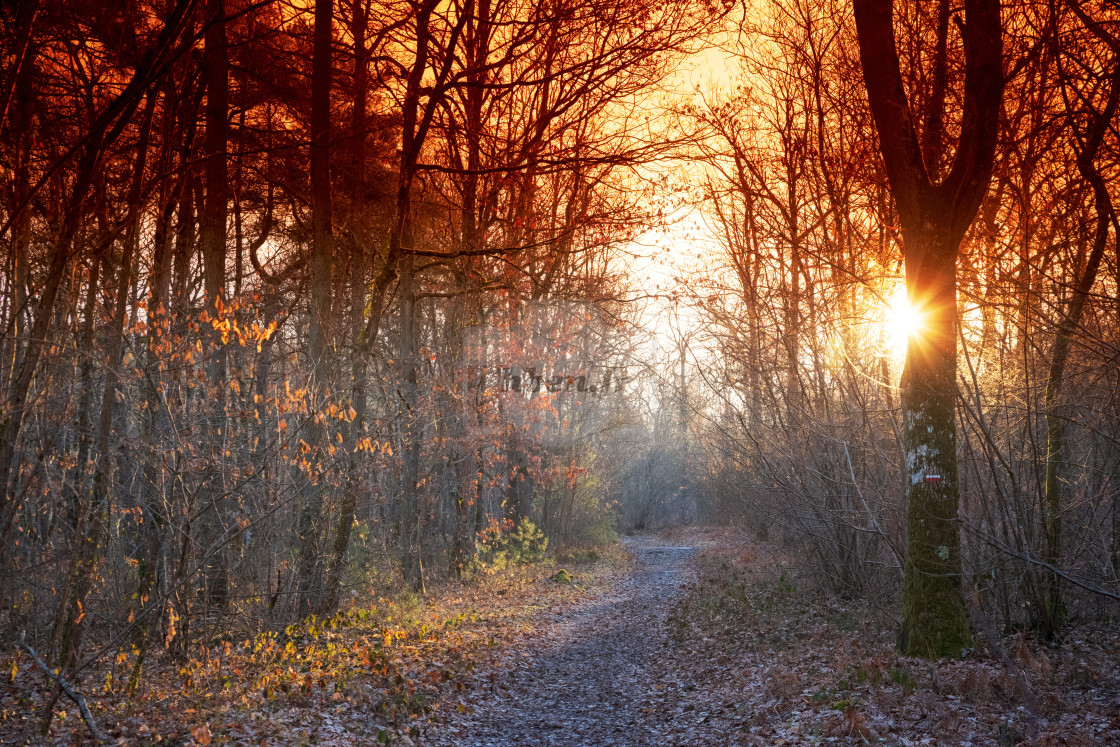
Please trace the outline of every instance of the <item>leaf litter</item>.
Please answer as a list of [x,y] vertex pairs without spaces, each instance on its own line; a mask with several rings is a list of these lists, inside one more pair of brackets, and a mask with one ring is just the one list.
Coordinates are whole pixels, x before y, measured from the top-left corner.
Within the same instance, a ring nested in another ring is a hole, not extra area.
[[[476,665],[500,657],[506,639],[529,628],[542,611],[558,610],[596,596],[624,571],[625,560],[608,556],[608,562],[577,564],[565,571],[574,583],[560,585],[548,577],[559,570],[552,564],[518,568],[481,576],[468,583],[445,583],[418,600],[382,598],[351,607],[325,619],[311,618],[280,631],[264,631],[251,636],[216,637],[195,647],[183,661],[164,654],[146,667],[139,689],[130,692],[126,685],[131,662],[127,650],[78,682],[102,731],[118,745],[297,745],[414,744],[426,721],[440,718],[440,708],[462,705]],[[48,736],[38,734],[38,718],[50,692],[43,674],[19,654],[2,664],[7,675],[0,683],[0,744],[66,745],[90,743],[89,734],[75,711],[62,700]]]
[[[932,663],[896,655],[892,620],[881,610],[840,599],[813,585],[781,548],[726,529],[624,539],[633,558],[626,572],[610,562],[564,570],[575,584],[557,582],[555,565],[525,569],[467,585],[451,584],[433,594],[408,620],[389,602],[379,609],[354,609],[251,640],[217,642],[192,656],[187,666],[164,662],[147,673],[139,693],[88,687],[102,672],[86,678],[86,695],[104,730],[120,745],[277,745],[428,744],[436,747],[518,745],[783,745],[840,744],[941,745],[1120,745],[1120,638],[1111,627],[1068,629],[1061,646],[1049,648],[1022,631],[1005,635],[993,651],[976,651],[964,660]],[[45,694],[42,675],[17,657],[0,691],[0,744],[82,744],[88,737],[76,713],[60,714],[46,740],[32,730]]]

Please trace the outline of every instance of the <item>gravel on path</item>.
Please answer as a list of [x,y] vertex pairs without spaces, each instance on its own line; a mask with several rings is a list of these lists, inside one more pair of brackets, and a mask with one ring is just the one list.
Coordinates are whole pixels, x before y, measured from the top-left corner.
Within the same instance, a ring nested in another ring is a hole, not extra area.
[[686,562],[700,548],[667,544],[652,537],[629,537],[623,543],[635,557],[633,571],[603,595],[586,604],[550,615],[545,612],[531,631],[513,641],[489,671],[479,671],[468,712],[450,714],[442,724],[432,725],[422,744],[490,747],[521,745],[622,745],[638,747],[681,744],[728,744],[727,733],[711,719],[724,710],[705,701],[701,667],[690,670],[676,661],[666,629],[666,617],[693,576]]

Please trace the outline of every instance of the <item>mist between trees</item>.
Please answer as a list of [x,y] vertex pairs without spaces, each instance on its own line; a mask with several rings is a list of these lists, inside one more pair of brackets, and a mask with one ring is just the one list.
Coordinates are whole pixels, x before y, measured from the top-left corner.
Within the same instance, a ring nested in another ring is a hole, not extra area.
[[[888,71],[881,1],[861,1],[860,38],[850,4],[827,0],[750,3],[480,0],[293,3],[185,0],[124,4],[33,1],[0,10],[4,265],[0,270],[0,603],[4,636],[20,632],[69,678],[125,643],[136,646],[135,682],[150,650],[178,652],[238,619],[269,626],[337,608],[350,594],[391,577],[412,587],[468,572],[481,531],[528,516],[561,548],[609,542],[617,526],[640,529],[675,521],[741,519],[794,545],[845,594],[898,599],[905,581],[904,648],[927,655],[960,651],[964,594],[1006,626],[1036,625],[1053,636],[1070,617],[1112,613],[1120,586],[1120,475],[1116,228],[1118,29],[1112,12],[1071,3],[1006,3],[1002,25],[994,2],[895,4],[898,86],[865,77],[859,51]],[[713,234],[701,264],[681,268],[677,298],[695,320],[658,337],[671,354],[648,364],[633,243],[681,205],[702,211]],[[886,303],[902,279],[904,258],[913,301],[935,284],[934,320],[910,340],[909,378],[886,329]],[[683,59],[715,42],[728,68],[693,93],[671,90]],[[925,592],[944,603],[950,638],[914,618]],[[902,96],[912,116],[892,122],[874,96]],[[930,443],[915,434],[930,417]]]

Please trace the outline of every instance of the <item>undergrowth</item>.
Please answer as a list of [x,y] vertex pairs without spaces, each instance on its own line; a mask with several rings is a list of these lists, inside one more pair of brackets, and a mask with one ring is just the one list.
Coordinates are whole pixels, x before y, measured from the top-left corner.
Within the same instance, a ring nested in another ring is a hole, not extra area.
[[[165,654],[150,660],[137,689],[129,688],[128,677],[138,652],[127,645],[103,667],[78,683],[103,731],[122,744],[193,743],[313,743],[317,733],[352,734],[342,743],[391,743],[413,741],[426,720],[439,720],[441,708],[469,709],[471,676],[477,662],[500,651],[505,636],[542,608],[594,592],[619,567],[610,561],[570,565],[574,584],[559,584],[548,580],[559,568],[541,555],[536,565],[516,565],[476,576],[471,582],[435,584],[424,597],[404,589],[360,605],[355,598],[349,607],[325,618],[313,616],[285,628],[238,635],[214,635],[177,660]],[[37,716],[49,691],[46,681],[26,656],[17,653],[2,662],[8,683],[0,691],[0,743],[71,743],[88,738],[77,712],[64,701],[48,738],[36,733]]]

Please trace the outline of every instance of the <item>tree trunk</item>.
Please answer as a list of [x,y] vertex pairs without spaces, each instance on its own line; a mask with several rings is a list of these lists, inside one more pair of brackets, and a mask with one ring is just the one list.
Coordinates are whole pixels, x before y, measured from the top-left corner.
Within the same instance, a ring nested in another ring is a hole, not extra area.
[[402,369],[401,374],[403,463],[402,468],[402,493],[399,530],[403,571],[406,582],[416,588],[423,586],[421,566],[422,513],[419,480],[420,434],[418,371],[419,366],[416,338],[416,295],[413,256],[408,256],[402,261],[399,287],[401,323],[399,353]]
[[346,476],[322,598],[319,607],[321,614],[327,614],[337,608],[343,572],[361,486],[361,468],[365,462],[365,452],[357,447],[365,429],[367,405],[366,379],[368,355],[374,341],[363,339],[364,317],[366,307],[368,263],[366,253],[355,237],[356,225],[361,218],[358,211],[366,207],[366,161],[369,51],[366,47],[365,34],[368,20],[364,11],[364,0],[354,0],[352,4],[351,29],[355,51],[354,74],[354,95],[349,176],[351,194],[350,279],[351,304],[350,313],[350,331],[352,343],[351,380],[351,405],[353,412],[347,430]]
[[[1056,568],[1062,559],[1062,516],[1063,506],[1061,486],[1064,444],[1064,419],[1060,410],[1061,393],[1072,340],[1080,323],[1103,258],[1114,213],[1111,196],[1095,159],[1120,103],[1120,65],[1114,61],[1110,92],[1106,107],[1096,120],[1086,143],[1077,155],[1078,170],[1093,189],[1096,225],[1089,257],[1056,333],[1045,387],[1044,402],[1047,437],[1047,450],[1043,505],[1044,513],[1044,541],[1043,560]],[[1051,572],[1045,579],[1040,614],[1040,623],[1047,638],[1054,638],[1063,616],[1060,591],[1060,576]]]
[[[310,171],[313,237],[310,262],[311,290],[308,347],[313,370],[311,392],[313,409],[321,407],[330,395],[330,342],[332,338],[331,300],[334,243],[332,224],[332,199],[330,175],[330,137],[331,48],[333,13],[333,0],[316,0],[311,89],[310,145]],[[307,441],[312,447],[311,473],[306,479],[299,523],[299,553],[297,575],[300,592],[300,613],[307,614],[319,608],[321,580],[318,537],[323,509],[323,494],[329,484],[324,478],[326,440],[329,429],[326,421],[318,417],[319,412],[312,412],[307,425]]]
[[[220,543],[224,533],[225,445],[229,438],[225,416],[227,361],[228,354],[219,325],[229,316],[225,304],[227,215],[229,195],[227,159],[228,135],[228,60],[224,0],[208,0],[207,11],[209,17],[203,63],[207,94],[204,170],[206,190],[204,211],[200,218],[200,246],[204,268],[205,316],[203,322],[209,333],[209,347],[206,368],[206,441],[210,449],[210,485],[206,494],[211,505],[202,515],[201,535],[204,545]],[[219,610],[228,605],[229,585],[226,552],[221,550],[212,554],[212,558],[203,571],[207,601]]]
[[961,563],[958,513],[959,493],[955,415],[957,310],[955,265],[958,236],[907,236],[907,296],[925,310],[925,333],[909,338],[901,386],[903,437],[906,454],[908,548],[904,568],[901,650],[913,655],[934,656],[957,653],[971,644],[968,623],[961,593]]
[[[908,301],[924,315],[923,329],[909,339],[901,391],[906,458],[908,550],[904,568],[902,616],[899,644],[902,653],[928,657],[955,656],[970,645],[968,622],[961,594],[962,582],[958,518],[959,492],[956,451],[955,396],[957,315],[956,294],[956,262],[960,243],[987,190],[992,172],[1002,91],[1002,33],[998,0],[966,0],[963,30],[965,74],[961,132],[954,157],[944,178],[935,182],[936,164],[926,163],[904,85],[894,36],[892,0],[856,0],[854,5],[863,75],[886,172],[902,227]],[[934,106],[930,118],[941,116]],[[931,140],[929,152],[938,150]]]

